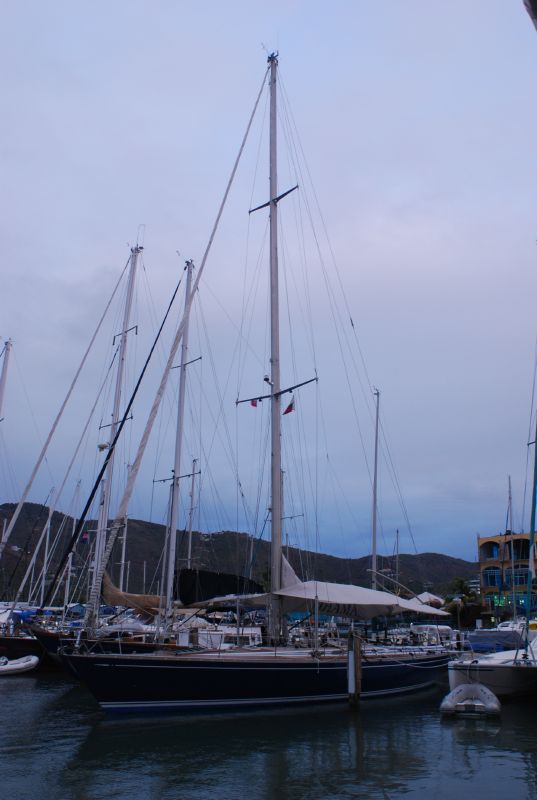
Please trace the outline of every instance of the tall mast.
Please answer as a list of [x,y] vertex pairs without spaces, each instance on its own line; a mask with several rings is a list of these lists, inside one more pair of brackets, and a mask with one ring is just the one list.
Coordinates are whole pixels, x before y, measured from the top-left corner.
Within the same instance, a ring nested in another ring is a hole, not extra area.
[[526,648],[528,644],[529,623],[531,612],[533,579],[535,576],[535,535],[536,513],[537,491],[537,419],[536,417],[535,437],[532,443],[534,447],[534,463],[533,480],[530,524],[528,569],[526,603]]
[[[137,261],[143,247],[137,245],[131,249],[130,266],[126,295],[122,330],[120,334],[120,340],[112,417],[110,429],[109,442],[114,440],[119,422],[121,397],[125,368],[127,341],[134,289]],[[103,479],[101,501],[99,512],[94,561],[93,582],[96,580],[104,551],[108,526],[114,459],[114,454],[112,454]]]
[[375,436],[374,459],[373,491],[372,512],[372,589],[377,589],[377,485],[378,463],[378,443],[379,421],[379,403],[380,393],[378,389],[374,389],[374,395],[376,399]]
[[396,580],[398,584],[399,582],[399,529],[396,529]]
[[50,508],[46,528],[44,556],[41,581],[40,606],[43,608],[48,569],[49,551],[50,540],[51,524],[52,512],[54,505],[53,499],[54,497],[54,488],[51,492]]
[[7,378],[7,374],[9,358],[12,345],[11,339],[8,339],[4,345],[4,358],[2,366],[2,370],[0,378],[0,422],[2,419],[2,415],[3,403]]
[[123,529],[122,541],[120,566],[119,585],[120,590],[124,592],[124,577],[126,558],[126,548],[128,528],[128,518],[125,518],[125,523]]
[[188,355],[189,323],[190,316],[193,263],[190,259],[186,264],[185,269],[187,273],[186,282],[184,316],[185,321],[181,346],[181,357],[177,417],[174,463],[171,492],[171,500],[169,521],[168,540],[167,572],[165,578],[165,593],[166,625],[170,626],[172,619],[172,606],[174,594],[174,580],[176,560],[177,527],[180,501],[179,483],[181,472],[181,467],[186,386],[186,366]]
[[511,476],[508,474],[508,513],[507,517],[508,525],[511,535],[511,569],[512,591],[513,615],[513,620],[516,620],[516,597],[515,574],[515,558],[513,532],[512,503],[512,497]]
[[272,543],[271,568],[271,590],[276,591],[281,588],[281,548],[282,544],[281,533],[282,529],[281,516],[281,414],[280,383],[279,320],[278,242],[277,219],[278,212],[277,163],[277,69],[278,63],[276,55],[272,53],[269,57],[270,69],[270,205],[270,297],[271,321],[271,491],[271,539]]
[[[63,620],[64,622],[70,597],[70,587],[74,554],[74,550],[69,553],[66,571],[66,577],[64,591],[63,614]],[[76,529],[76,524],[77,522],[76,515],[79,505],[79,498],[81,483],[79,479],[76,485],[74,503],[73,502],[74,510],[72,524],[72,535]]]
[[[267,58],[270,65],[270,135],[269,140],[270,188],[270,299],[271,321],[271,478],[271,592],[281,589],[282,510],[281,485],[281,410],[280,385],[279,316],[278,251],[278,233],[277,136],[277,54],[273,53]],[[275,599],[272,605],[271,638],[275,641],[279,638],[280,618],[280,603]]]
[[188,530],[187,563],[186,565],[189,570],[191,568],[192,554],[192,534],[193,522],[194,502],[195,480],[197,459],[193,459],[192,466],[190,501],[190,505],[188,523]]

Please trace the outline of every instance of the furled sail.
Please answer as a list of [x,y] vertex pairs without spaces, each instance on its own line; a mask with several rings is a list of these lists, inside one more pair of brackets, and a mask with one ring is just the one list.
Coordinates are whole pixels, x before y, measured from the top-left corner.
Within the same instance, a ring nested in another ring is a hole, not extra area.
[[105,602],[111,605],[118,605],[134,609],[142,615],[149,618],[153,618],[158,612],[162,602],[160,595],[130,593],[121,591],[112,581],[108,573],[106,571],[103,577],[103,598]]

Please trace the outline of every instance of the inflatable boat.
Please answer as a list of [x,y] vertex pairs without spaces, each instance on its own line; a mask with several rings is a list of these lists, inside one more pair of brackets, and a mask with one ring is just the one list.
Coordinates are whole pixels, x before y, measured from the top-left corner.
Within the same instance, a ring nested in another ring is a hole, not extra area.
[[493,692],[483,685],[477,682],[462,684],[453,689],[443,700],[440,706],[440,711],[443,715],[460,716],[464,716],[499,715],[501,708],[500,702]]
[[5,657],[0,657],[0,676],[17,674],[29,671],[38,666],[39,658],[34,655],[28,655],[17,659],[8,659]]

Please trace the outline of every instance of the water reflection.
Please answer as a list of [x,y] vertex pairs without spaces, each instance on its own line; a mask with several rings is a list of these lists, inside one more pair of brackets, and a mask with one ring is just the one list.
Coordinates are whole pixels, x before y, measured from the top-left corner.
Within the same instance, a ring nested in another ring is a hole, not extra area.
[[[215,718],[103,721],[94,726],[69,763],[69,776],[65,779],[74,796],[96,797],[103,786],[112,785],[120,775],[125,793],[136,798],[142,780],[150,796],[201,798],[217,785],[220,798],[246,796],[274,800],[355,796],[358,789],[363,797],[390,797],[408,789],[417,781],[427,781],[431,771],[432,738],[439,729],[437,697],[421,701],[409,700],[365,706],[358,714],[350,713],[344,705],[317,711],[293,710]],[[429,727],[429,748],[419,743]]]
[[243,797],[265,800],[320,800],[326,798],[423,798],[426,794],[438,799],[486,795],[490,798],[537,798],[537,758],[533,728],[537,705],[505,705],[500,722],[473,721],[442,722],[438,712],[440,695],[417,696],[396,701],[365,704],[357,714],[340,705],[320,710],[289,710],[216,717],[104,719],[87,693],[74,683],[26,679],[7,692],[0,688],[3,719],[15,719],[15,724],[0,729],[0,757],[2,761],[2,796],[96,800],[102,798],[146,798],[200,800],[217,791],[219,800]]
[[416,734],[419,724],[415,715],[403,715],[379,725],[379,717],[368,711],[352,715],[344,706],[317,712],[293,711],[177,721],[144,721],[102,722],[93,728],[68,765],[70,779],[66,781],[75,796],[98,796],[99,787],[112,784],[119,774],[128,782],[123,789],[135,797],[141,779],[159,797],[206,798],[208,790],[218,784],[220,797],[236,797],[244,794],[250,797],[291,799],[345,796],[359,788],[371,797],[390,794],[418,776],[426,776],[429,769],[425,752],[419,749],[409,751],[400,744]]

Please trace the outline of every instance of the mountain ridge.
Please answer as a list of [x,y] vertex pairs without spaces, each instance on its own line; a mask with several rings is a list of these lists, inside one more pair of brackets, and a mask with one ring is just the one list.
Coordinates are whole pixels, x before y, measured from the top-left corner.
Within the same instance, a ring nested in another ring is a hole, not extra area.
[[[268,584],[270,549],[269,543],[242,532],[221,531],[208,533],[192,532],[192,567],[245,576],[264,585]],[[160,560],[165,538],[165,526],[143,520],[129,519],[124,573],[128,574],[128,590],[132,592],[157,591]],[[478,564],[438,553],[399,554],[399,582],[417,594],[425,589],[444,596],[455,578],[471,579],[478,575]],[[2,596],[14,596],[48,517],[48,507],[26,502],[4,553],[4,563],[0,565],[0,592]],[[367,586],[371,584],[371,555],[353,558],[320,553],[290,547],[283,549],[299,578]],[[72,533],[73,519],[60,512],[54,512],[51,521],[51,543],[58,537],[57,547],[52,552],[49,576],[55,572]],[[84,573],[96,524],[94,520],[87,520],[76,550],[76,570],[82,596],[84,592]],[[378,556],[379,569],[378,588],[393,589],[396,585],[388,579],[394,575],[395,557]],[[114,581],[118,582],[121,544],[117,542],[112,555],[110,572]],[[184,531],[178,531],[178,567],[186,565],[186,536]],[[16,506],[10,502],[0,505],[0,521],[11,518]],[[38,577],[42,567],[43,558],[40,552],[34,572]]]

